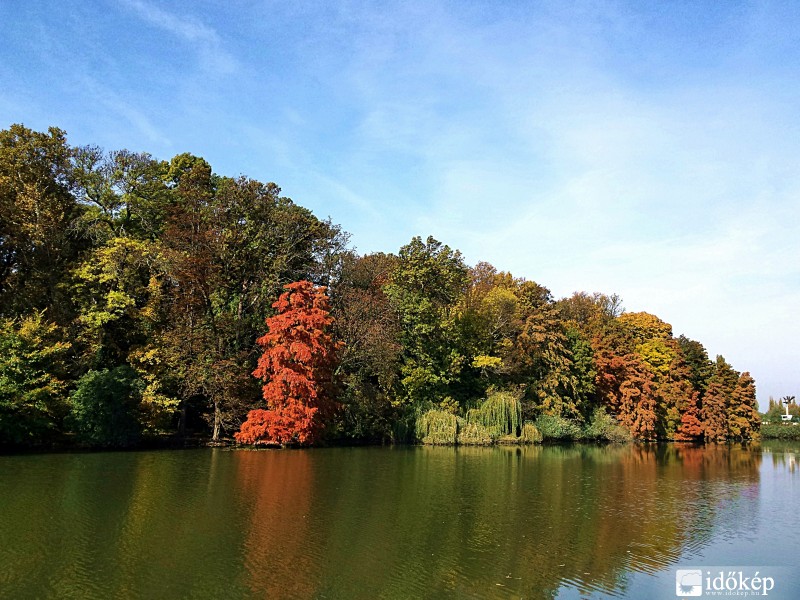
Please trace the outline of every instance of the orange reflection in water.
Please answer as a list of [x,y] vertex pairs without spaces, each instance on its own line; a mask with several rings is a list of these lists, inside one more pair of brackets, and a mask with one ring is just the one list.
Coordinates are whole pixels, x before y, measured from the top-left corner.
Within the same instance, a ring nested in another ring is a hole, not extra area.
[[246,504],[250,515],[243,545],[244,562],[248,579],[247,585],[256,597],[275,599],[289,598],[296,599],[313,597],[315,589],[311,575],[315,562],[313,555],[315,541],[310,538],[310,531],[313,470],[309,450],[238,451],[236,472],[241,501]]

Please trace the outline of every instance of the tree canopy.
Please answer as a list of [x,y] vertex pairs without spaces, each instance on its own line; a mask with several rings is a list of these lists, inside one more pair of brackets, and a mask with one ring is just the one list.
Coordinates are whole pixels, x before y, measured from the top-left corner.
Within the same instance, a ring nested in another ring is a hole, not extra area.
[[19,124],[0,132],[0,444],[40,444],[75,439],[91,445],[127,445],[146,437],[172,435],[243,441],[308,444],[339,440],[373,442],[420,440],[435,423],[449,427],[446,439],[483,441],[509,435],[534,441],[544,435],[616,439],[714,441],[757,438],[759,429],[754,380],[719,356],[712,361],[702,343],[674,333],[671,324],[648,312],[626,313],[618,295],[582,292],[557,300],[543,284],[517,277],[486,262],[468,265],[459,251],[432,237],[414,237],[395,254],[357,254],[341,227],[286,198],[275,183],[218,175],[204,158],[186,152],[164,161],[142,152],[71,146],[60,128],[39,133]]

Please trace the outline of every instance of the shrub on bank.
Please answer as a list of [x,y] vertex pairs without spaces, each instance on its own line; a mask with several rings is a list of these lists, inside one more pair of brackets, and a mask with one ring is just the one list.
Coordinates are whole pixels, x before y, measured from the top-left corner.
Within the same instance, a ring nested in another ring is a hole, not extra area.
[[142,383],[133,369],[127,366],[120,366],[112,370],[89,371],[78,381],[78,385],[71,397],[71,412],[67,420],[80,442],[94,446],[110,446],[123,447],[135,444],[140,438],[140,428],[137,411],[141,397]]
[[457,437],[457,443],[460,445],[491,445],[495,442],[495,438],[487,427],[478,423],[471,423],[460,418],[461,423]]
[[552,415],[541,415],[536,422],[523,421],[519,394],[515,392],[490,392],[488,398],[478,407],[467,411],[466,417],[460,417],[446,410],[433,409],[421,414],[416,421],[416,439],[427,445],[476,445],[540,443],[544,441],[590,441],[620,443],[627,443],[633,440],[631,433],[602,407],[595,410],[589,423],[584,426],[579,422]]
[[761,439],[764,440],[768,439],[785,440],[800,441],[800,425],[789,423],[764,423],[761,427]]
[[541,433],[544,440],[557,440],[561,441],[572,440],[577,440],[582,438],[582,428],[575,422],[558,416],[548,415],[541,415],[535,422],[536,427]]
[[486,399],[479,407],[468,410],[465,418],[457,416],[447,410],[433,409],[421,414],[416,421],[416,438],[426,445],[469,445],[520,444],[537,443],[542,441],[542,435],[534,424],[522,421],[521,394],[517,391],[491,391]]
[[606,441],[614,443],[626,443],[632,441],[632,436],[629,430],[621,426],[613,416],[607,413],[603,406],[594,411],[591,421],[584,431],[584,438],[599,441]]
[[452,411],[438,407],[421,414],[416,421],[416,439],[427,445],[457,445],[527,444],[551,441],[589,441],[619,443],[627,443],[633,440],[631,432],[620,424],[604,407],[597,408],[587,424],[553,415],[541,415],[535,422],[523,421],[521,390],[490,391],[486,399],[478,406],[467,411],[464,417],[458,416]]
[[538,443],[542,442],[543,438],[542,434],[536,426],[532,422],[526,421],[522,428],[521,440],[525,443]]

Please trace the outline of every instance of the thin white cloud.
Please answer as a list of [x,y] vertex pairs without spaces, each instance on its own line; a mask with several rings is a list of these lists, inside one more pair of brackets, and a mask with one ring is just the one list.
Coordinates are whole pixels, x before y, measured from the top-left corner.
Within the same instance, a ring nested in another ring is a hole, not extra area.
[[129,123],[134,129],[138,131],[148,140],[163,147],[169,147],[172,143],[152,121],[143,110],[134,105],[112,89],[88,75],[77,76],[83,88],[92,101],[103,106]]
[[235,72],[238,68],[236,59],[228,52],[224,48],[223,40],[216,30],[188,15],[176,15],[144,0],[120,0],[122,4],[134,12],[143,20],[159,28],[192,45],[198,52],[205,67],[216,72],[227,73]]
[[331,191],[338,199],[342,200],[370,219],[374,222],[384,220],[382,215],[375,205],[375,202],[364,197],[353,190],[342,182],[320,172],[311,171],[307,174],[321,183],[320,187]]

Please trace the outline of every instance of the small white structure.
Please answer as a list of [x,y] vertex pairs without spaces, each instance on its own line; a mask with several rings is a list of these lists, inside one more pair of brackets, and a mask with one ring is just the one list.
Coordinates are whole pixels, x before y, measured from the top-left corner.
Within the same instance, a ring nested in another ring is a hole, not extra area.
[[793,417],[789,413],[789,404],[794,401],[794,396],[790,397],[787,397],[782,400],[786,405],[786,413],[783,415],[781,415],[782,421],[786,422],[791,421]]

